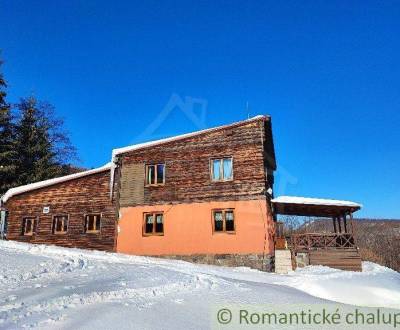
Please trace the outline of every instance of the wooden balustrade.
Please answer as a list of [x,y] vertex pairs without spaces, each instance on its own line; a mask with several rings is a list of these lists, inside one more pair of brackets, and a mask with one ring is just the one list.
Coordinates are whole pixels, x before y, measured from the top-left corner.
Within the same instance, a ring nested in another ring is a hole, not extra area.
[[353,235],[349,233],[306,233],[302,234],[293,234],[290,239],[290,247],[294,252],[314,250],[327,249],[352,249],[356,248],[355,240]]

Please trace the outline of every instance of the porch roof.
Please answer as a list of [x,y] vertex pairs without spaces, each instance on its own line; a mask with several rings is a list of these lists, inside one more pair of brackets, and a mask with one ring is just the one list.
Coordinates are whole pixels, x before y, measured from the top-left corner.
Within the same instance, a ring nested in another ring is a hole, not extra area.
[[286,215],[306,216],[325,217],[334,217],[356,212],[361,209],[362,205],[354,202],[338,200],[328,199],[310,198],[290,196],[282,196],[272,199],[273,209],[275,214]]

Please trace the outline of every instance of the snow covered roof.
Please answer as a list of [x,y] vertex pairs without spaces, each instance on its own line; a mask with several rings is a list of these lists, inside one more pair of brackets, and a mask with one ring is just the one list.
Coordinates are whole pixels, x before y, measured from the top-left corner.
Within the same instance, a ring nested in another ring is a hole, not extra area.
[[269,116],[261,115],[257,115],[257,116],[241,121],[229,124],[197,131],[167,138],[146,142],[115,149],[113,151],[113,161],[116,155],[148,147],[179,140],[183,139],[218,130],[242,124],[256,120],[265,119]]
[[315,205],[334,206],[338,206],[357,207],[361,209],[362,205],[354,202],[348,201],[328,199],[311,198],[291,196],[280,196],[271,200],[274,203],[279,203],[298,204]]
[[111,163],[104,164],[104,166],[86,171],[76,173],[69,175],[51,179],[38,182],[9,189],[1,198],[1,201],[4,203],[13,196],[24,193],[30,191],[42,188],[67,181],[79,178],[101,172],[106,170],[110,170],[112,165]]
[[338,216],[348,213],[352,213],[360,209],[362,205],[354,202],[348,201],[328,199],[311,198],[291,196],[281,196],[270,200],[273,204],[275,213],[285,215],[312,216],[319,216],[323,217]]
[[[52,179],[38,182],[13,188],[9,190],[2,196],[0,200],[4,203],[13,196],[37,189],[53,185],[59,183],[75,179],[107,170],[111,170],[111,178],[110,187],[113,187],[116,155],[139,149],[183,139],[218,130],[239,125],[256,120],[267,119],[269,116],[261,115],[257,115],[257,116],[241,121],[221,126],[197,131],[190,133],[180,135],[162,139],[133,145],[121,148],[115,149],[112,152],[112,161],[101,167],[87,171]],[[112,194],[112,189],[110,189],[110,194]]]

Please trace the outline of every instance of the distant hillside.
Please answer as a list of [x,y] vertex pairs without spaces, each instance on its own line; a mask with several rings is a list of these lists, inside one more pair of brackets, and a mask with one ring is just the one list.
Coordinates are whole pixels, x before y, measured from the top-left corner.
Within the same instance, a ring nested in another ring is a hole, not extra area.
[[[372,261],[391,268],[400,271],[400,220],[390,219],[353,219],[354,231],[357,244],[359,246],[361,255],[363,260]],[[299,227],[298,231],[304,232],[306,230],[309,232],[332,232],[333,230],[332,219],[317,219]]]

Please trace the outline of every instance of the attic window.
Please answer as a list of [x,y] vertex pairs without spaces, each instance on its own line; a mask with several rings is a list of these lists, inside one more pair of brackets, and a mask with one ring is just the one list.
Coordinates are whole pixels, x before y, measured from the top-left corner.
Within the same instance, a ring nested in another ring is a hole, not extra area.
[[100,231],[101,219],[101,215],[99,214],[89,214],[85,216],[85,232],[88,233],[99,233]]
[[37,218],[33,217],[25,217],[24,219],[23,217],[22,230],[22,235],[27,236],[31,236],[36,232]]
[[211,162],[211,177],[212,181],[216,182],[221,181],[229,181],[233,179],[233,158],[231,157],[226,157],[228,158],[212,159]]
[[163,213],[161,212],[152,212],[150,213],[144,213],[143,234],[144,236],[157,235],[164,235],[164,228]]
[[146,165],[146,179],[145,181],[147,186],[152,186],[163,185],[165,182],[165,164],[156,164],[154,165]]
[[66,234],[68,230],[68,225],[69,219],[68,215],[57,215],[53,217],[53,234]]

